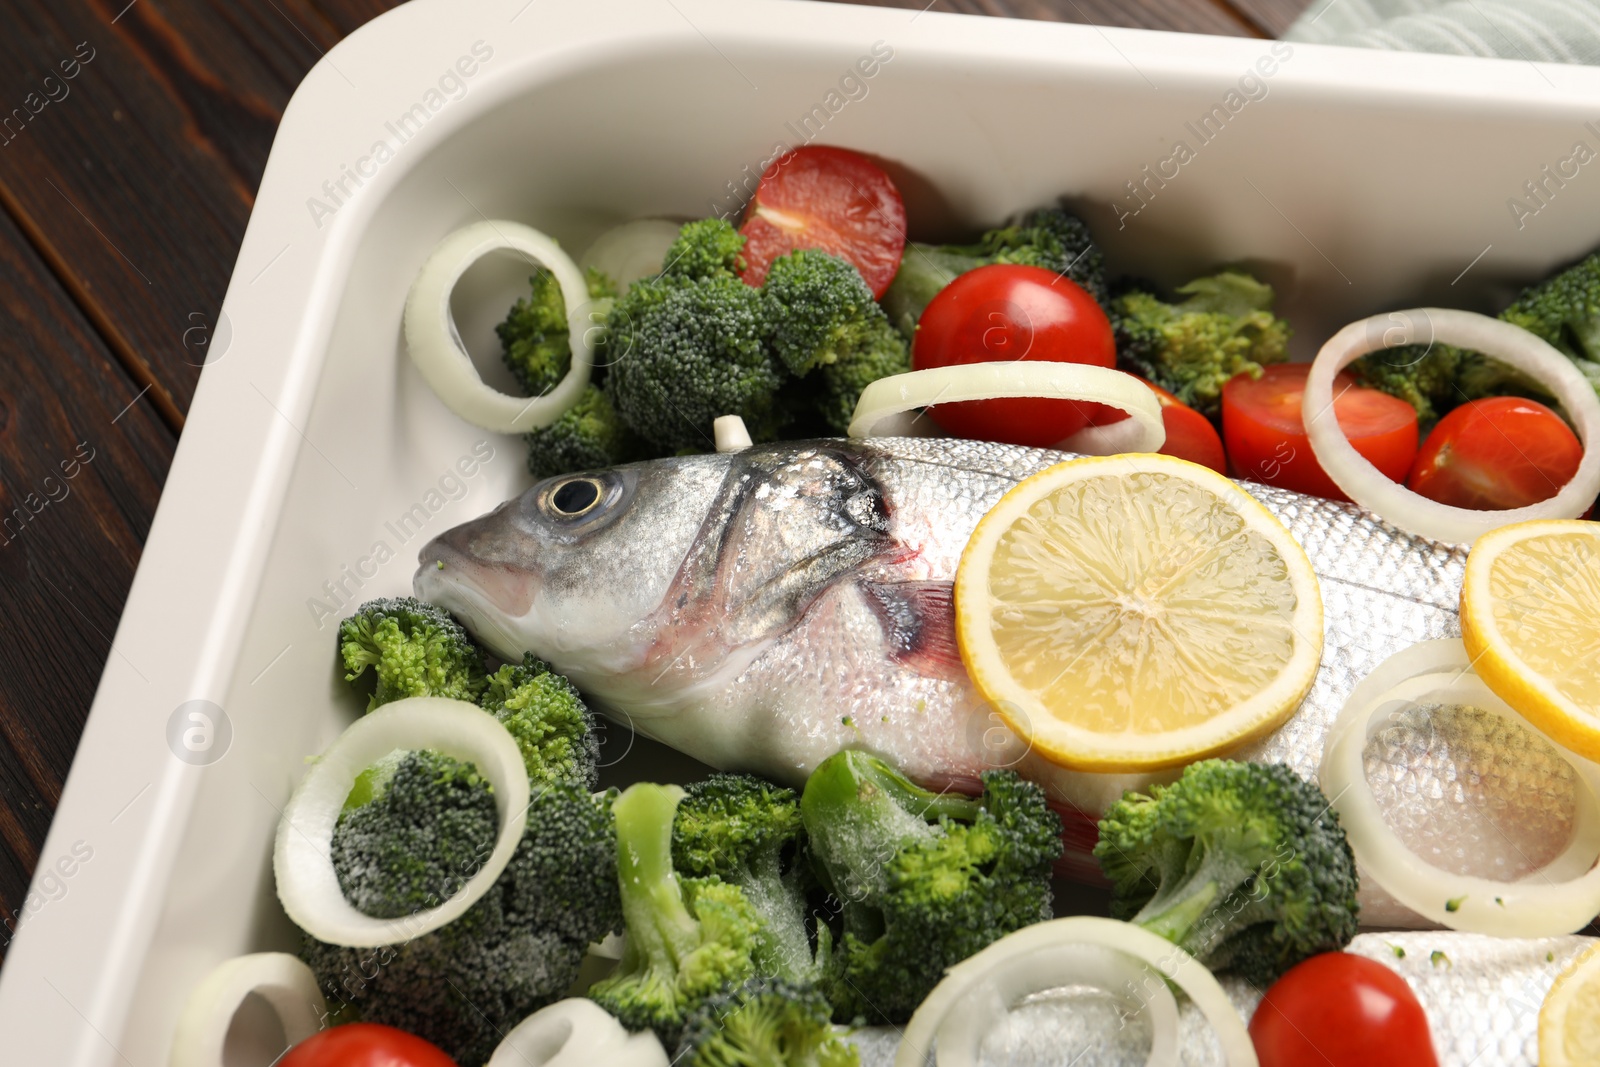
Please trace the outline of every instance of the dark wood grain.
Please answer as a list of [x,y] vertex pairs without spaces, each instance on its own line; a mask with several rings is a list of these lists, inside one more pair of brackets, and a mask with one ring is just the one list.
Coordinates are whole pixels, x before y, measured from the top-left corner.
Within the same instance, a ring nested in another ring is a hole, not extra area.
[[[95,455],[67,485],[71,495],[43,507],[15,535],[0,529],[0,619],[4,619],[8,653],[0,658],[0,920],[19,910],[99,676],[199,370],[199,357],[182,344],[196,314],[209,321],[220,304],[282,110],[305,72],[340,39],[393,5],[381,0],[0,0],[0,120],[14,115],[10,128],[0,124],[0,516],[56,485],[81,440]],[[1231,35],[1274,35],[1292,22],[1303,0],[936,0],[934,10]],[[60,65],[93,52],[68,81]],[[877,0],[890,6],[924,9],[928,0]]]
[[93,696],[173,451],[176,439],[139,390],[10,220],[0,215],[0,450],[0,616],[5,622],[5,654],[0,656],[0,922],[0,952],[8,941]]

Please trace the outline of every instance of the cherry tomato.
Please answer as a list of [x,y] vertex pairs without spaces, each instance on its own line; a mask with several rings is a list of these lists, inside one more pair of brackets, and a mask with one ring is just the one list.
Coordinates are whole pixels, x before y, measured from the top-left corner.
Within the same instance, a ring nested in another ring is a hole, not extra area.
[[369,1023],[349,1023],[321,1031],[298,1044],[278,1061],[277,1067],[458,1067],[454,1060],[432,1043],[400,1029]]
[[1268,990],[1248,1027],[1261,1067],[1437,1067],[1438,1063],[1425,1013],[1405,980],[1379,962],[1335,951],[1315,956],[1290,969]]
[[[1222,426],[1227,455],[1235,476],[1335,500],[1348,500],[1323,470],[1312,452],[1302,419],[1302,399],[1310,364],[1280,364],[1267,367],[1258,381],[1242,373],[1225,384],[1222,393]],[[1358,386],[1351,377],[1342,373],[1335,378],[1333,415],[1353,447],[1387,477],[1397,482],[1404,479],[1417,452],[1418,424],[1415,410],[1404,401],[1374,389]]]
[[1550,498],[1576,474],[1584,449],[1573,431],[1553,410],[1535,401],[1512,397],[1496,397],[1471,401],[1446,414],[1428,435],[1412,467],[1406,483],[1412,490],[1435,501],[1456,507],[1488,510],[1522,507]]
[[906,215],[901,197],[889,176],[866,156],[843,149],[808,145],[779,158],[763,173],[740,230],[746,238],[744,281],[753,286],[761,285],[773,260],[798,248],[817,248],[845,259],[857,267],[876,298],[882,296],[898,270],[905,242]]
[[[1115,361],[1115,340],[1109,320],[1094,299],[1078,285],[1053,271],[1034,266],[987,265],[960,275],[930,301],[920,318],[912,350],[912,364],[917,369],[977,363],[1028,360],[1079,363],[1111,368]],[[928,412],[943,429],[957,436],[1039,447],[1052,446],[1087,426],[1091,418],[1107,418],[1110,410],[1100,405],[1031,398],[1010,398],[937,405]]]
[[[1220,473],[1226,473],[1226,459],[1221,438],[1212,423],[1197,411],[1184,404],[1173,394],[1161,387],[1142,378],[1130,375],[1154,391],[1161,409],[1166,438],[1159,452],[1206,466]],[[1109,415],[1092,417],[1090,425],[1107,425],[1125,420],[1128,415],[1108,408]]]

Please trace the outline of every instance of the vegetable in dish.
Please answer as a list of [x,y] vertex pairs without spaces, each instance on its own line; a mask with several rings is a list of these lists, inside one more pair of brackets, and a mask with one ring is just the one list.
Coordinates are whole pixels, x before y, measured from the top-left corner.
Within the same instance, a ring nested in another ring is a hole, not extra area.
[[857,1067],[861,1058],[855,1046],[836,1034],[830,1023],[830,1006],[816,989],[768,979],[753,979],[702,1004],[690,1018],[674,1060],[675,1067]]
[[753,954],[758,973],[796,983],[815,983],[827,959],[830,940],[825,926],[818,931],[819,947],[814,953],[808,931],[807,893],[815,880],[809,876],[809,859],[797,793],[751,775],[716,774],[687,786],[674,820],[672,848],[674,869],[696,878],[716,877],[740,888],[761,919]]
[[772,349],[792,375],[810,375],[804,386],[814,389],[815,410],[828,433],[845,434],[863,389],[873,381],[912,369],[906,342],[893,328],[858,271],[842,259],[815,249],[800,249],[772,261],[761,291],[767,303]]
[[1175,302],[1164,300],[1140,284],[1121,286],[1110,301],[1109,312],[1116,331],[1118,356],[1127,368],[1176,395],[1179,401],[1214,419],[1219,413],[1222,386],[1241,373],[1258,378],[1263,367],[1286,360],[1289,325],[1270,311],[1275,296],[1270,286],[1240,271],[1228,270],[1177,286]]
[[[367,711],[402,697],[432,696],[474,701],[487,685],[482,652],[458,622],[440,608],[411,596],[370,601],[340,623],[337,640],[348,680],[369,693]],[[362,678],[370,667],[374,673],[371,683]]]
[[[1081,364],[1111,368],[1116,361],[1115,340],[1104,311],[1088,292],[1069,279],[1047,269],[1031,265],[997,264],[982,266],[961,275],[932,299],[921,315],[913,344],[912,365],[918,369],[1001,362],[1035,362]],[[1026,397],[935,404],[926,412],[938,425],[955,436],[1042,447],[1056,446],[1094,420],[1111,418],[1111,410],[1100,404]]]
[[1267,990],[1249,1025],[1250,1034],[1262,1067],[1301,1067],[1310,1062],[1335,1067],[1437,1067],[1438,1061],[1423,1008],[1404,979],[1391,969],[1366,957],[1340,952],[1316,955],[1294,966]]
[[821,985],[840,1021],[905,1022],[949,967],[1012,931],[1051,917],[1050,867],[1061,851],[1060,819],[1046,804],[1043,790],[1010,771],[984,772],[981,797],[923,790],[880,758],[849,749],[824,761],[811,775],[802,794],[801,809],[820,876],[841,907],[840,932]]
[[1214,969],[1230,969],[1263,987],[1304,958],[1343,947],[1356,933],[1358,911],[1355,861],[1336,814],[1320,790],[1285,766],[1210,759],[1189,765],[1177,782],[1126,795],[1102,819],[1095,853],[1112,885],[1112,914],[1166,937]]
[[1071,280],[1102,305],[1106,303],[1107,293],[1104,258],[1081,219],[1054,205],[1027,212],[1011,224],[986,231],[973,245],[933,245],[908,243],[899,270],[882,300],[891,322],[911,341],[924,310],[939,292],[959,276],[988,264],[1011,264],[1040,267]]
[[[562,996],[576,978],[588,945],[622,926],[616,886],[616,848],[606,796],[595,798],[582,788],[546,783],[535,789],[527,811],[527,827],[510,862],[493,887],[457,920],[401,943],[374,948],[336,946],[306,936],[301,951],[332,1002],[343,1003],[352,1017],[398,1027],[435,1043],[466,1067],[484,1062],[504,1032],[534,1010]],[[382,803],[369,818],[360,818],[361,808],[342,817],[335,831],[334,854],[360,858],[374,852],[394,861],[344,866],[340,881],[352,903],[376,900],[404,915],[440,900],[426,895],[425,879],[475,873],[475,866],[459,872],[444,870],[430,847],[408,864],[397,853],[403,848],[434,845],[428,831],[439,835],[438,815],[450,809],[449,784],[423,778],[403,802]],[[412,822],[412,816],[432,810],[437,820]],[[476,841],[480,861],[493,837]]]
[[[1399,346],[1365,355],[1350,366],[1360,381],[1406,400],[1415,407],[1424,426],[1428,426],[1464,402],[1507,394],[1549,403],[1553,398],[1548,388],[1493,356],[1433,339],[1430,343]],[[1600,391],[1600,252],[1595,252],[1522,291],[1515,301],[1499,313],[1499,318],[1527,330],[1556,348]]]
[[622,793],[613,806],[618,846],[617,863],[628,940],[618,968],[590,988],[588,995],[632,1030],[653,1029],[667,1048],[675,1045],[689,1016],[713,996],[756,975],[755,957],[763,920],[740,888],[716,878],[679,877],[673,866],[672,830],[682,788],[640,782]]
[[599,744],[593,717],[575,686],[565,677],[552,671],[548,665],[529,654],[518,664],[505,664],[490,675],[480,703],[503,724],[519,745],[531,781],[571,784],[593,789],[598,777]]
[[740,272],[751,286],[762,286],[770,264],[796,249],[812,247],[843,259],[857,268],[875,298],[883,295],[900,265],[905,238],[906,215],[898,188],[880,166],[860,153],[829,146],[807,145],[776,159],[762,175],[739,230],[748,242]]

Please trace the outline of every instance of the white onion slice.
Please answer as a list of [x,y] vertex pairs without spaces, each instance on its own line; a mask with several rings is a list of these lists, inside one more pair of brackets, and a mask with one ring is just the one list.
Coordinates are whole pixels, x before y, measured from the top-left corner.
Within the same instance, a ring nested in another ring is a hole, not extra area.
[[222,1063],[227,1034],[237,1012],[250,994],[257,994],[270,1006],[280,1022],[290,1048],[322,1029],[327,1012],[326,1003],[310,968],[296,957],[285,953],[257,953],[229,959],[216,967],[190,992],[173,1035],[168,1067],[219,1067]]
[[[376,947],[404,942],[437,929],[459,917],[493,885],[503,871],[522,837],[530,794],[527,770],[514,740],[494,716],[467,702],[434,697],[415,697],[391,702],[357,720],[313,763],[285,807],[275,839],[274,866],[278,895],[286,913],[300,928],[325,943],[350,947]],[[334,826],[359,773],[395,750],[434,750],[473,764],[492,785],[500,825],[495,846],[482,868],[451,898],[435,908],[394,919],[380,919],[365,915],[348,902],[339,886],[329,855]]]
[[1471,669],[1471,662],[1460,638],[1420,642],[1387,659],[1355,687],[1330,732],[1319,774],[1322,789],[1332,798],[1360,868],[1402,904],[1426,918],[1453,929],[1505,937],[1548,937],[1578,932],[1600,911],[1600,803],[1600,769],[1553,744],[1554,750],[1573,767],[1581,786],[1571,841],[1559,857],[1519,881],[1507,882],[1454,873],[1431,865],[1408,847],[1386,823],[1365,772],[1363,754],[1368,739],[1396,714],[1417,705],[1465,705],[1483,709],[1527,730],[1535,729],[1491,691]]
[[1006,398],[1042,398],[1102,403],[1126,412],[1143,433],[1133,451],[1156,452],[1165,441],[1165,431],[1159,403],[1153,391],[1132,376],[1107,368],[1082,364],[1036,361],[980,363],[918,370],[882,378],[869,384],[861,395],[847,433],[852,439],[876,435],[883,420],[939,403]]
[[[1015,994],[1048,989],[1061,984],[1064,976],[1054,966],[1063,965],[1067,982],[1075,976],[1069,968],[1081,965],[1088,957],[1051,956],[1052,951],[1079,945],[1099,946],[1146,963],[1155,973],[1146,973],[1142,985],[1152,1005],[1161,997],[1151,991],[1169,981],[1185,991],[1213,1027],[1228,1067],[1258,1067],[1258,1061],[1243,1021],[1210,971],[1180,948],[1153,933],[1128,923],[1100,917],[1076,916],[1034,924],[998,940],[979,953],[949,969],[940,984],[925,999],[905,1029],[893,1067],[922,1067],[937,1036],[942,1041],[945,1022],[967,1010],[960,1006],[989,987]],[[953,1023],[952,1040],[960,1040],[965,1051],[969,1022]],[[1154,1042],[1164,1048],[1164,1040],[1158,1029]],[[1006,977],[1016,968],[1016,980]]]
[[[1572,362],[1542,339],[1517,326],[1476,313],[1451,309],[1425,308],[1370,317],[1347,325],[1322,346],[1307,378],[1301,412],[1313,452],[1326,473],[1352,501],[1413,534],[1448,543],[1469,543],[1485,532],[1512,523],[1536,519],[1583,517],[1600,491],[1600,398]],[[1335,375],[1359,357],[1383,347],[1392,334],[1396,344],[1411,342],[1414,329],[1395,329],[1394,322],[1420,320],[1432,340],[1480,351],[1513,367],[1549,388],[1572,420],[1585,451],[1576,474],[1553,498],[1521,508],[1489,511],[1451,507],[1429,499],[1389,480],[1352,447],[1334,417],[1323,417],[1332,407]]]
[[616,284],[619,292],[623,292],[636,281],[656,275],[662,270],[667,250],[679,236],[680,224],[662,219],[642,219],[624,223],[604,232],[584,251],[579,261],[580,270],[597,269]]
[[[462,228],[446,236],[428,257],[409,291],[404,312],[404,332],[409,353],[428,383],[450,409],[474,425],[501,433],[523,433],[550,425],[576,402],[589,382],[593,358],[592,330],[585,316],[589,295],[583,274],[553,239],[526,225],[505,220],[486,220]],[[566,308],[570,333],[571,368],[552,391],[539,398],[515,397],[492,388],[483,381],[460,339],[450,306],[451,293],[464,273],[482,257],[506,249],[526,254],[550,270],[559,284]]]
[[668,1067],[669,1060],[657,1037],[649,1031],[631,1034],[612,1016],[592,1000],[584,998],[568,998],[548,1006],[531,1015],[506,1035],[489,1060],[488,1067]]
[[1174,1067],[1178,1062],[1178,1007],[1168,985],[1148,964],[1125,953],[1096,944],[1076,942],[1041,946],[1024,955],[1009,959],[1004,968],[995,970],[953,1006],[938,1028],[935,1049],[937,1067],[976,1067],[983,1039],[1023,998],[1040,991],[1071,984],[1083,984],[1118,994],[1140,1013],[1148,1013],[1153,1038],[1145,1067]]

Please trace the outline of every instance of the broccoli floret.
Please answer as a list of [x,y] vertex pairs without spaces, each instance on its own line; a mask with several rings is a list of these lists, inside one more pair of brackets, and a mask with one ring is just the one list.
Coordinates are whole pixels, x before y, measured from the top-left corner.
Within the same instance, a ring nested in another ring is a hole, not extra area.
[[881,760],[863,752],[845,751],[822,762],[808,779],[801,800],[802,815],[819,874],[842,905],[842,931],[820,986],[841,1022],[860,1017],[879,1022],[904,1022],[943,976],[945,970],[1008,933],[1050,917],[1050,870],[1061,850],[1059,817],[1047,806],[1042,789],[1009,771],[986,771],[982,797],[932,793],[918,787]]
[[859,1067],[859,1049],[836,1034],[830,1023],[830,1008],[825,998],[813,988],[769,979],[754,979],[735,989],[711,999],[694,1013],[684,1031],[684,1037],[673,1060],[675,1067]]
[[[1435,343],[1430,350],[1414,344],[1370,353],[1351,365],[1359,381],[1412,403],[1424,428],[1461,403],[1492,396],[1515,395],[1555,405],[1550,389],[1501,361],[1478,352]],[[1600,393],[1600,251],[1526,289],[1498,317],[1530,331],[1566,355],[1596,390]]]
[[553,782],[593,787],[598,777],[598,741],[594,731],[594,719],[575,686],[565,677],[552,671],[547,664],[528,653],[519,665],[506,664],[490,676],[480,703],[504,725],[517,743],[535,790],[543,783]]
[[[554,389],[571,368],[571,354],[567,311],[560,287],[551,271],[541,267],[530,278],[530,295],[517,300],[505,319],[496,328],[502,347],[502,359],[528,397],[539,397]],[[586,274],[586,285],[597,314],[603,314],[616,294],[615,286],[606,276],[591,268]]]
[[632,1030],[654,1029],[666,1047],[674,1047],[688,1015],[712,996],[754,975],[753,954],[762,923],[739,887],[713,878],[678,878],[672,862],[672,832],[676,810],[685,793],[679,787],[640,783],[627,789],[613,804],[618,846],[618,872],[627,937],[624,954],[616,970],[590,988],[589,995]]
[[1592,383],[1600,383],[1600,252],[1595,252],[1572,266],[1525,290],[1498,317],[1536,334],[1569,357]]
[[742,253],[747,239],[725,220],[713,218],[689,222],[681,228],[677,239],[668,249],[663,258],[661,277],[688,280],[712,279],[739,273],[745,266]]
[[617,413],[610,399],[599,386],[590,383],[580,395],[578,400],[551,425],[524,435],[528,450],[527,467],[536,480],[576,471],[596,469],[650,457],[649,453]]
[[376,678],[369,692],[368,712],[393,700],[420,695],[475,701],[486,685],[483,654],[461,625],[441,609],[412,597],[378,599],[362,605],[355,613],[341,622],[337,636],[347,681],[358,682],[370,666]]
[[1458,374],[1462,368],[1463,357],[1477,355],[1443,343],[1428,345],[1403,345],[1371,352],[1352,363],[1350,369],[1359,383],[1405,400],[1417,410],[1420,424],[1430,425],[1460,401],[1456,396]]
[[835,433],[845,433],[863,389],[871,382],[891,374],[908,372],[911,368],[908,346],[877,302],[856,268],[845,260],[818,250],[802,249],[776,259],[771,266],[762,287],[770,321],[772,350],[793,375],[815,374],[815,403],[826,426]]
[[777,405],[777,395],[787,376],[767,345],[768,326],[761,292],[745,284],[733,268],[744,239],[727,222],[715,219],[688,224],[669,250],[661,275],[635,283],[613,307],[607,323],[602,358],[610,366],[605,383],[606,393],[624,422],[652,447],[669,453],[707,448],[713,419],[733,413],[742,417],[755,440],[773,439],[788,415]]
[[1225,271],[1213,276],[1196,279],[1176,289],[1182,302],[1169,303],[1138,287],[1125,290],[1111,300],[1110,316],[1116,335],[1118,357],[1124,367],[1171,391],[1182,402],[1213,418],[1219,416],[1221,387],[1236,374],[1247,373],[1258,378],[1264,366],[1286,360],[1289,325],[1272,314],[1273,288],[1241,272]]
[[[582,788],[547,785],[535,791],[527,811],[527,829],[501,877],[461,917],[439,928],[387,946],[351,949],[304,937],[301,953],[342,1018],[359,1018],[408,1030],[437,1044],[464,1067],[483,1065],[508,1028],[565,993],[575,979],[589,943],[620,927],[614,838],[605,797],[595,798]],[[491,787],[465,767],[433,752],[404,756],[374,799],[342,817],[335,830],[334,854],[346,895],[357,906],[373,901],[398,916],[435,906],[465,883],[492,851],[497,830]],[[463,810],[480,816],[486,804],[488,837],[478,835],[479,824],[464,826]],[[409,858],[403,851],[420,843],[437,853]],[[443,867],[446,851],[461,867]]]
[[1266,765],[1213,759],[1194,763],[1174,784],[1153,786],[1148,795],[1129,793],[1112,807],[1100,824],[1095,854],[1112,885],[1112,913],[1168,938],[1213,969],[1231,968],[1263,989],[1297,961],[1343,947],[1356,934],[1358,885],[1353,856],[1335,812],[1321,791],[1284,765]]
[[[591,382],[573,406],[549,426],[525,434],[530,472],[537,478],[612,465],[648,457],[636,437],[622,421],[598,384],[606,369],[598,362],[591,374]],[[528,397],[539,397],[553,390],[571,368],[571,353],[566,307],[558,284],[551,272],[540,267],[530,279],[531,295],[518,300],[504,321],[497,326],[504,361]],[[615,287],[604,275],[592,269],[586,275],[588,291],[601,322],[616,295]]]
[[1065,276],[1083,288],[1104,307],[1107,297],[1103,255],[1081,220],[1056,206],[1029,211],[1014,224],[986,232],[974,246],[935,246],[912,242],[906,246],[899,269],[882,302],[892,324],[910,341],[914,336],[916,325],[928,303],[956,277],[978,267],[998,262],[1043,267]]
[[825,926],[820,933],[822,947],[813,955],[806,926],[807,855],[798,798],[794,792],[749,775],[719,773],[688,787],[674,822],[673,861],[676,870],[695,877],[714,877],[740,887],[762,921],[754,954],[757,973],[798,983],[815,982],[826,960],[829,943]]
[[332,864],[343,893],[358,910],[378,918],[395,918],[421,910],[453,895],[474,874],[494,845],[497,817],[491,788],[473,766],[434,752],[408,752],[394,764],[369,771],[358,782],[355,805],[348,801],[336,824],[331,847]]

